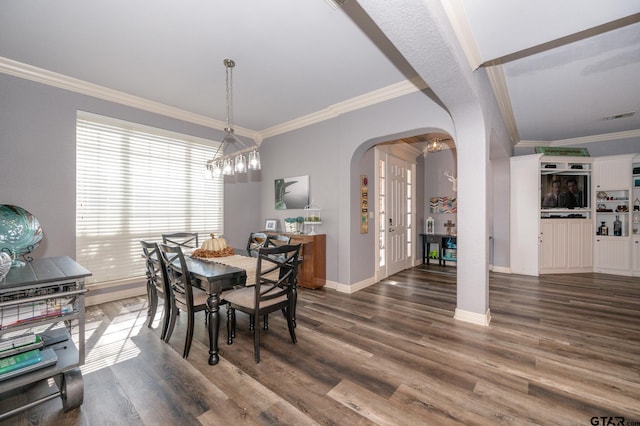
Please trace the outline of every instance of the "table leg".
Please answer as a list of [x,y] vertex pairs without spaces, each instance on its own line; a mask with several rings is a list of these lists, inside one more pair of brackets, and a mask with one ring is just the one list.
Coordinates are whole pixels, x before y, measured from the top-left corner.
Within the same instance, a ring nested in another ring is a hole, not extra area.
[[208,296],[207,303],[208,326],[209,338],[209,345],[210,347],[209,352],[210,356],[208,361],[209,365],[216,365],[219,361],[218,350],[219,318],[219,296],[217,292]]
[[[428,263],[428,256],[427,252],[428,248],[428,243],[426,243],[426,237],[422,236],[422,249],[423,253],[422,260],[422,264]],[[426,258],[426,262],[425,260]]]
[[[426,249],[425,246],[423,243],[423,254],[426,250],[426,264],[429,265],[430,261],[430,242],[427,242],[426,245]],[[423,264],[425,263],[424,260],[424,254],[423,257]]]

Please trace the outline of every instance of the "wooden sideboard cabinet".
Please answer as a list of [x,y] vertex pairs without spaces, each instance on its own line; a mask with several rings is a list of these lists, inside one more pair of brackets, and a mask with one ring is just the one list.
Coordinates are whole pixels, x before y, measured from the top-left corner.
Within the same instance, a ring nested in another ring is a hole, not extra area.
[[298,273],[298,285],[305,288],[315,289],[323,287],[326,282],[326,234],[309,235],[289,233],[267,232],[270,235],[288,235],[291,239],[291,244],[302,244],[300,255],[302,258]]

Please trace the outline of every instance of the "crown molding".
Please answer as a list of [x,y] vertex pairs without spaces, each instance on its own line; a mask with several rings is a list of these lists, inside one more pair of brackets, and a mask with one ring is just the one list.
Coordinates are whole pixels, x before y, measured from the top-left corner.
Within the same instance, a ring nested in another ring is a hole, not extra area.
[[419,77],[397,83],[339,103],[330,106],[324,109],[283,123],[261,131],[260,132],[263,138],[267,138],[311,125],[330,119],[335,118],[343,114],[360,109],[415,92],[427,89],[428,85]]
[[[85,95],[188,122],[223,131],[226,126],[225,122],[139,97],[36,67],[6,58],[0,56],[0,72],[17,77]],[[427,89],[426,83],[420,78],[409,79],[330,106],[322,110],[281,124],[259,132],[240,127],[234,126],[235,134],[253,139],[259,146],[265,138],[284,133],[336,117],[342,114],[363,108],[411,93]]]
[[501,65],[485,68],[496,100],[512,144],[516,144],[519,139],[519,134],[509,94],[505,76]]
[[[64,75],[2,57],[0,57],[0,72],[10,75],[81,94],[101,99],[184,121],[223,131],[226,126],[225,122],[152,101]],[[233,126],[235,134],[250,138],[262,142],[259,133],[245,128]]]
[[461,0],[442,0],[441,3],[448,17],[454,32],[468,61],[472,71],[477,69],[482,65],[483,61],[469,23]]
[[581,137],[551,141],[545,141],[525,140],[519,141],[516,145],[516,147],[556,146],[572,146],[576,145],[594,143],[626,139],[635,138],[640,138],[640,130],[633,130],[629,131],[626,131],[604,134]]

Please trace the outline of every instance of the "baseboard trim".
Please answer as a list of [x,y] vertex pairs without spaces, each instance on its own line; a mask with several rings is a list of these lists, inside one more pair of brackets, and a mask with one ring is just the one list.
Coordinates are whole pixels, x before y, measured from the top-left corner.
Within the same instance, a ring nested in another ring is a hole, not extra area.
[[324,288],[335,290],[336,290],[339,284],[340,283],[338,283],[334,281],[326,280]]
[[456,308],[454,316],[454,319],[483,326],[488,326],[491,320],[490,309],[487,309],[487,312],[485,314],[481,314],[473,312],[461,310]]
[[509,267],[495,266],[495,265],[490,268],[490,270],[493,272],[509,274],[511,274],[511,271]]
[[354,293],[365,288],[374,284],[377,282],[373,276],[369,278],[354,284],[350,285],[336,283],[336,291],[344,293],[350,293],[348,294]]

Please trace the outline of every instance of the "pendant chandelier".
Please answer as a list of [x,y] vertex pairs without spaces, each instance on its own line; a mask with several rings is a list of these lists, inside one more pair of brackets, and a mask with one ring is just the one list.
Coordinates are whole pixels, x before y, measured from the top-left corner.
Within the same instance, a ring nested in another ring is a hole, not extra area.
[[[230,59],[225,59],[223,63],[226,69],[226,125],[224,129],[225,134],[213,158],[206,163],[206,178],[218,177],[222,175],[233,175],[237,173],[245,173],[249,170],[261,170],[260,157],[256,146],[249,146],[243,142],[234,135],[233,120],[233,104],[232,91],[233,87],[232,76],[232,72],[235,65],[234,61]],[[246,153],[249,153],[247,162]],[[225,155],[225,151],[230,153]]]
[[444,139],[438,138],[436,137],[430,140],[429,140],[427,144],[427,148],[428,152],[436,152],[441,151],[443,147],[443,143]]

